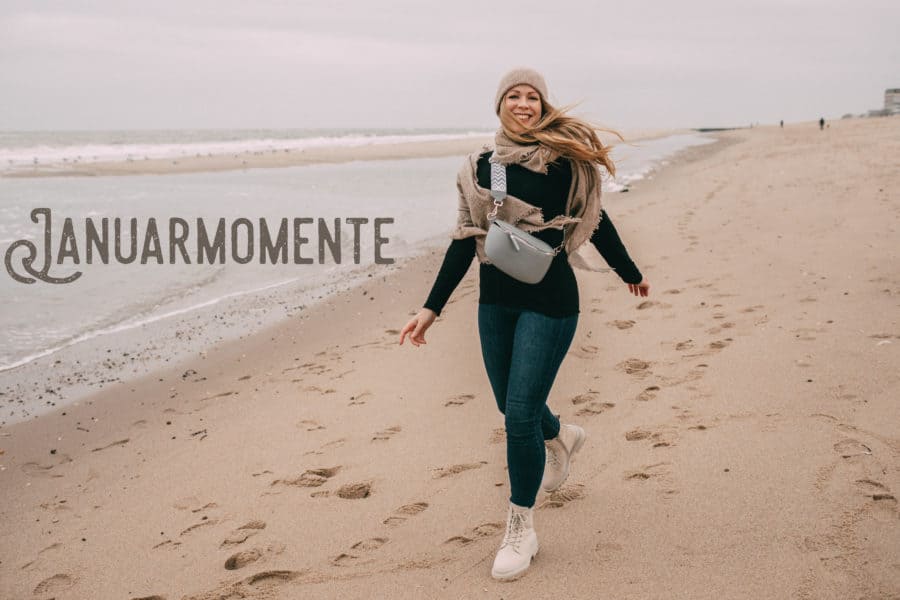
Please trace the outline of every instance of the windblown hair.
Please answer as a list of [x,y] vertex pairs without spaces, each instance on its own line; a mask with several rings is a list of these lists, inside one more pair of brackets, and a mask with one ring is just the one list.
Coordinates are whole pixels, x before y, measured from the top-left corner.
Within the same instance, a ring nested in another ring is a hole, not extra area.
[[623,137],[616,131],[598,127],[584,120],[567,114],[571,106],[555,108],[542,98],[542,116],[533,128],[520,133],[514,133],[514,129],[522,127],[503,102],[500,108],[500,121],[507,136],[514,141],[524,144],[540,143],[552,149],[564,157],[575,160],[595,163],[604,167],[611,176],[615,176],[615,165],[609,156],[610,148],[601,142],[596,132],[600,131],[610,133],[624,141]]

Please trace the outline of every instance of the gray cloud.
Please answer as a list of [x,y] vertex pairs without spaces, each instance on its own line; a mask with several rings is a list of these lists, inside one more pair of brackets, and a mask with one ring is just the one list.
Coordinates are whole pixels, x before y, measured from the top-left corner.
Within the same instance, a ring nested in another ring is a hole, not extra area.
[[739,4],[705,1],[674,3],[542,3],[536,8],[521,2],[392,2],[381,5],[359,1],[328,2],[55,2],[36,4],[12,0],[0,9],[0,129],[54,129],[222,127],[491,127],[496,122],[490,106],[496,80],[509,67],[526,63],[544,71],[558,104],[583,100],[578,112],[617,127],[725,125],[832,117],[880,106],[884,87],[900,86],[900,41],[890,28],[900,20],[897,2],[764,1]]

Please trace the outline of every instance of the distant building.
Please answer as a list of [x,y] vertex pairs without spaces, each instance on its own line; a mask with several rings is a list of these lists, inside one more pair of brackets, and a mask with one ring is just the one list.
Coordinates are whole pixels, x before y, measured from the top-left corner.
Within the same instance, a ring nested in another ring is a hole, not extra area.
[[893,88],[891,89],[886,89],[884,99],[884,111],[888,114],[900,114],[900,88]]

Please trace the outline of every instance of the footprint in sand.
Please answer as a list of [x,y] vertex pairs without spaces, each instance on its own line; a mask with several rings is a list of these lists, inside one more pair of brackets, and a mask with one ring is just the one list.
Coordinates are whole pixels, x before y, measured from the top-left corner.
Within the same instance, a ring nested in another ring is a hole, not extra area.
[[631,320],[613,320],[615,321],[608,322],[607,325],[617,328],[621,330],[628,329],[635,325],[635,321]]
[[453,476],[469,470],[479,469],[487,463],[485,460],[478,463],[468,463],[451,465],[451,466],[434,469],[434,479]]
[[34,595],[42,595],[50,593],[55,593],[62,592],[71,588],[77,583],[76,579],[72,576],[67,574],[55,574],[38,583],[33,592]]
[[505,443],[506,437],[505,428],[496,428],[492,431],[489,443],[494,444]]
[[884,484],[870,479],[861,479],[856,481],[856,483],[866,494],[871,496],[874,501],[892,501],[896,502],[896,498]]
[[368,482],[360,482],[343,485],[339,488],[336,493],[337,496],[344,499],[362,499],[368,497],[372,492],[372,485]]
[[587,359],[591,359],[595,357],[599,351],[599,347],[592,345],[583,345],[571,350],[570,349],[568,353],[573,355],[579,358]]
[[656,431],[651,436],[651,440],[653,441],[652,448],[662,448],[674,446],[677,439],[677,434],[673,431]]
[[693,340],[689,339],[688,340],[676,343],[675,349],[678,351],[688,350],[693,348],[694,344]]
[[[304,456],[309,455],[323,455],[327,449],[334,447],[338,447],[342,445],[346,442],[346,438],[337,438],[339,439],[332,440],[323,444],[316,450],[310,450],[304,453]],[[270,473],[272,471],[266,471]]]
[[[311,386],[307,386],[303,388],[303,391],[312,392],[317,392],[323,395],[331,394],[336,392],[337,390],[333,388],[323,388],[319,386],[313,385]],[[297,379],[291,381],[295,383],[303,380]]]
[[640,393],[637,395],[636,399],[639,401],[649,401],[655,399],[656,393],[660,391],[660,387],[655,385],[646,388]]
[[386,441],[390,440],[393,436],[402,431],[402,426],[396,425],[384,429],[380,431],[376,432],[371,441],[375,442]]
[[834,444],[834,450],[844,458],[850,458],[855,456],[872,455],[872,449],[855,439],[849,438]]
[[428,508],[429,504],[425,502],[416,502],[414,503],[404,505],[395,510],[392,515],[383,520],[383,524],[394,527],[406,522],[409,518],[419,514]]
[[26,475],[33,476],[41,476],[50,477],[55,476],[48,471],[53,469],[54,465],[45,465],[35,462],[27,462],[21,465],[21,469]]
[[567,484],[549,494],[548,498],[541,503],[538,507],[539,509],[550,508],[559,508],[574,500],[582,499],[585,495],[583,484]]
[[293,370],[303,371],[305,373],[316,375],[320,375],[326,372],[330,372],[332,369],[328,368],[326,365],[312,362],[308,362],[297,366],[286,368],[281,372],[284,373]]
[[56,478],[65,476],[60,473],[50,473],[56,467],[73,461],[68,454],[56,454],[56,464],[47,465],[36,462],[27,462],[22,464],[20,468],[27,475],[32,476]]
[[231,556],[225,561],[224,566],[225,570],[237,570],[262,559],[269,556],[282,554],[286,547],[282,544],[270,544],[264,547],[258,547],[236,553]]
[[763,305],[752,305],[754,306],[746,307],[740,310],[740,312],[745,313],[751,313],[759,311],[765,308],[765,306]]
[[618,364],[616,368],[623,371],[629,375],[644,376],[649,373],[649,369],[652,363],[635,358],[630,358]]
[[360,560],[360,556],[346,553],[341,553],[331,559],[330,563],[334,566],[340,567],[365,564],[373,562],[372,559],[366,560]]
[[258,533],[266,527],[266,522],[259,520],[252,520],[234,530],[220,543],[220,547],[225,547],[234,545],[238,545],[244,542],[249,538]]
[[462,406],[470,400],[475,398],[475,394],[459,394],[448,399],[444,404],[445,407],[456,406]]
[[354,395],[349,398],[348,406],[362,405],[366,403],[366,401],[362,399],[366,397],[372,395],[372,393],[368,391],[365,391],[358,394]]
[[316,421],[311,419],[305,419],[298,422],[297,427],[304,429],[309,432],[319,430],[325,429],[325,427]]
[[576,412],[576,416],[592,416],[601,414],[616,406],[614,403],[593,401],[583,407]]
[[207,502],[200,506],[196,506],[202,502],[197,496],[188,496],[177,500],[172,504],[172,508],[177,508],[179,510],[189,510],[193,513],[202,512],[211,508],[218,508],[219,505],[214,502]]
[[478,525],[465,533],[466,534],[453,536],[444,541],[444,544],[450,545],[463,546],[469,545],[477,540],[495,536],[505,531],[505,524],[497,522],[489,522]]
[[335,566],[345,566],[366,564],[372,562],[372,559],[363,559],[364,554],[376,550],[389,541],[387,538],[379,537],[374,537],[354,543],[349,552],[342,553],[331,559],[331,564]]
[[682,293],[680,289],[670,289],[663,292],[665,294],[671,294],[673,295]]
[[629,481],[643,481],[658,477],[664,474],[664,471],[660,468],[669,463],[662,462],[664,463],[658,463],[644,467],[642,469],[635,471],[629,471],[625,473],[625,479]]
[[573,405],[579,405],[587,403],[599,399],[599,392],[592,390],[586,392],[575,396],[570,400]]
[[358,542],[351,546],[351,550],[371,551],[379,548],[387,542],[388,538],[374,537]]
[[208,519],[205,517],[202,518],[205,519],[198,523],[192,525],[183,530],[179,533],[179,537],[184,536],[200,528],[218,523],[218,519]]
[[642,302],[636,306],[636,310],[644,310],[655,307],[663,309],[667,309],[672,307],[672,305],[667,303],[660,302],[647,300]]
[[710,350],[720,350],[728,346],[733,340],[732,338],[727,338],[711,342],[708,346]]
[[251,575],[244,579],[233,583],[224,584],[217,588],[192,596],[184,596],[182,600],[217,600],[237,598],[247,598],[272,597],[276,594],[279,587],[308,573],[308,571],[274,570],[268,570]]
[[625,439],[628,441],[635,441],[645,439],[651,437],[651,432],[641,429],[635,429],[625,433]]
[[729,329],[733,328],[735,324],[732,322],[724,322],[717,326],[707,329],[706,333],[713,335],[719,334],[725,329]]
[[290,485],[304,487],[319,487],[340,471],[341,465],[335,467],[311,469],[306,471],[296,478],[290,479],[278,479],[273,481],[269,486],[282,485]]
[[900,339],[900,334],[879,333],[877,334],[873,334],[869,336],[872,339],[881,340]]
[[32,565],[40,559],[42,554],[48,551],[62,548],[62,543],[55,542],[44,548],[38,552],[36,558],[24,564],[19,568],[23,570],[26,569]]

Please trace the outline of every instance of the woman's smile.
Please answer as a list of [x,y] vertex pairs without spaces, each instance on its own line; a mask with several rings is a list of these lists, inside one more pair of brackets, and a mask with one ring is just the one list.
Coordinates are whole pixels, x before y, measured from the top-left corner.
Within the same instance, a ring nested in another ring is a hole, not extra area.
[[533,128],[539,120],[542,112],[542,104],[540,94],[532,86],[525,84],[520,84],[512,88],[506,93],[504,101],[505,107],[513,116],[518,123],[522,125],[523,130]]

